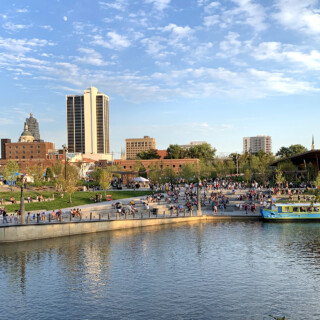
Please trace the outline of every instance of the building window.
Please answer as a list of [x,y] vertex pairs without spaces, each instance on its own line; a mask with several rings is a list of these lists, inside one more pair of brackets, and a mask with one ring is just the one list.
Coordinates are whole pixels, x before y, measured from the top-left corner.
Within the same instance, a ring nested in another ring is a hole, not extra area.
[[22,156],[22,159],[25,159],[25,156]]
[[40,154],[40,151],[38,151],[38,154]]
[[18,159],[17,155],[15,158]]
[[123,166],[124,169],[126,169],[126,166]]
[[33,159],[33,156],[29,157],[32,159]]
[[175,165],[173,165],[173,168],[175,168]]

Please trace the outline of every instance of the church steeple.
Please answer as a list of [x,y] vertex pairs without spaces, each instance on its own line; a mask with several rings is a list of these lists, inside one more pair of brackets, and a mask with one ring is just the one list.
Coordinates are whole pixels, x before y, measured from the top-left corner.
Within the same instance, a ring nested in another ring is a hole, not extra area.
[[312,143],[311,150],[315,150],[314,137],[314,135],[312,135]]

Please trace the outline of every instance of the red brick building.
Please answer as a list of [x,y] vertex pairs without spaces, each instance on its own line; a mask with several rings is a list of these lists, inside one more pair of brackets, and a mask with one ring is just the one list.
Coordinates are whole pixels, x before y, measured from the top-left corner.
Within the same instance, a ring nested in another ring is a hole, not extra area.
[[0,159],[0,165],[5,165],[9,159],[10,160],[17,161],[19,165],[21,173],[27,173],[28,167],[36,165],[41,165],[44,170],[48,167],[54,168],[53,167],[57,160],[64,161],[65,157],[64,150],[60,150],[56,152],[54,147],[54,143],[50,142],[35,141],[31,142],[15,142],[17,143],[7,142],[3,143],[5,158]]
[[114,160],[114,164],[120,166],[122,171],[133,171],[136,166],[137,163],[141,163],[146,169],[148,171],[153,166],[157,165],[160,169],[164,169],[167,167],[173,168],[176,173],[178,173],[183,164],[189,164],[200,164],[200,160],[198,159],[153,159],[149,160]]

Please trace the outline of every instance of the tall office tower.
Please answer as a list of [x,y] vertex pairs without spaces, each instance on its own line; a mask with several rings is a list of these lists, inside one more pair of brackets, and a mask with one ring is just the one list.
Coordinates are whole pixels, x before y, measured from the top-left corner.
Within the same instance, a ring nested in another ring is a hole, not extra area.
[[69,95],[66,97],[67,117],[67,128],[68,150],[70,152],[88,154],[106,154],[110,153],[109,128],[109,97],[102,93],[98,92],[97,88],[91,87],[84,91],[84,95]]
[[138,138],[126,139],[126,159],[128,160],[132,160],[136,159],[137,154],[141,152],[156,148],[156,146],[155,139],[148,136],[144,136],[144,138]]
[[256,153],[262,150],[263,151],[267,153],[272,153],[272,147],[271,136],[266,136],[261,135],[254,137],[244,137],[243,140],[243,153]]
[[34,118],[32,113],[30,113],[30,117],[28,118],[26,118],[26,123],[28,127],[29,133],[30,131],[36,141],[40,141],[40,137],[39,126],[38,122],[36,118]]

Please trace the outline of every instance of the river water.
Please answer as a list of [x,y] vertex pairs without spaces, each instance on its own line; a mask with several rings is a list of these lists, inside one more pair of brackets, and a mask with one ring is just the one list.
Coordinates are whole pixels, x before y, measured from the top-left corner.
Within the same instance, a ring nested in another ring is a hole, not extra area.
[[271,319],[269,315],[287,317],[291,319],[320,319],[320,223],[297,223],[275,224],[259,222],[240,222],[201,222],[142,228],[13,244],[0,245],[0,319]]

